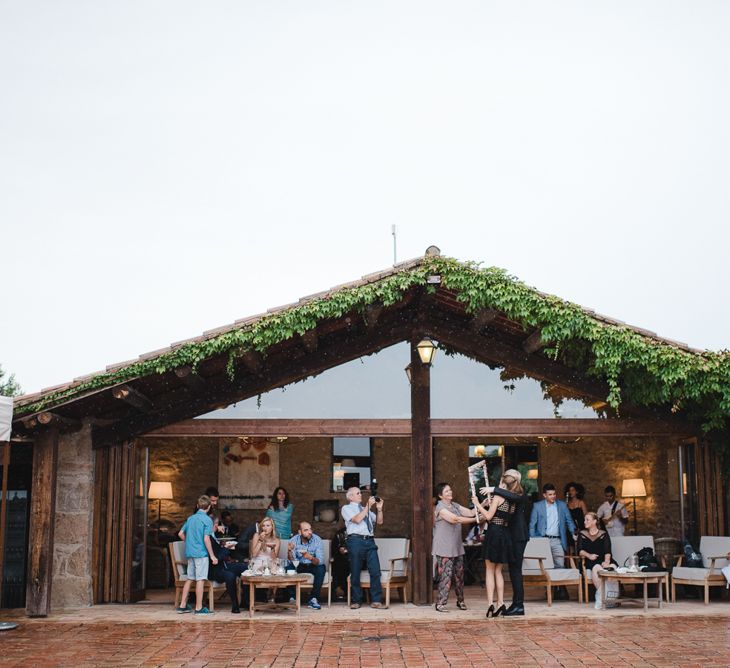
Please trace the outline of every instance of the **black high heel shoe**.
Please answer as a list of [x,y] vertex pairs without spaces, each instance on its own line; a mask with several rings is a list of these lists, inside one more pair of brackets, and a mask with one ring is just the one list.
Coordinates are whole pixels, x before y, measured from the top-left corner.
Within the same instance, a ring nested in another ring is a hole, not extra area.
[[494,605],[490,605],[490,606],[487,611],[486,616],[487,619],[495,616],[494,613]]
[[503,604],[494,612],[493,617],[503,616],[506,611],[506,606]]

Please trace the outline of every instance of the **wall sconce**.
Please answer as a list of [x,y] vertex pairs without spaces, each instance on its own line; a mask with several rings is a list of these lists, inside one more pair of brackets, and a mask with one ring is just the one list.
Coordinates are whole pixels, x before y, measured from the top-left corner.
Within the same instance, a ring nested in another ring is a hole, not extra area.
[[532,480],[537,480],[539,475],[539,472],[537,468],[532,468],[527,471],[527,479]]
[[639,478],[634,479],[627,479],[623,480],[622,489],[622,497],[633,497],[634,524],[634,536],[637,532],[636,497],[646,497],[647,495],[643,479]]

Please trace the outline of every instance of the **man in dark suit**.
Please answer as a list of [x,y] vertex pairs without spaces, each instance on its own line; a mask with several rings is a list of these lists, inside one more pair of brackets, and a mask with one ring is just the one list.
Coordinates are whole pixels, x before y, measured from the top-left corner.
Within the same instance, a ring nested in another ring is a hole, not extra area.
[[[524,606],[524,590],[522,572],[522,565],[524,553],[529,538],[526,511],[528,499],[527,493],[515,494],[501,487],[497,494],[516,504],[515,514],[510,521],[509,527],[513,550],[513,561],[508,564],[511,584],[513,591],[512,603],[503,615],[507,616],[521,616],[525,615]],[[521,483],[521,473],[514,469],[506,470],[504,475],[514,476]]]

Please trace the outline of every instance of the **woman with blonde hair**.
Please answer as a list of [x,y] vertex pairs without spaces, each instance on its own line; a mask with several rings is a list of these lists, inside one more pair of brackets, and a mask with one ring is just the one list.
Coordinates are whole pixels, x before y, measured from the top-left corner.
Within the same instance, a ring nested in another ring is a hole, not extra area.
[[[486,584],[488,608],[486,618],[501,616],[507,611],[504,602],[504,581],[502,571],[502,564],[510,562],[514,559],[510,534],[508,527],[516,509],[516,504],[499,495],[499,489],[503,488],[515,494],[522,494],[523,491],[519,479],[515,476],[505,472],[486,510],[475,495],[471,498],[475,508],[483,515],[489,524],[484,543],[483,552],[487,570]],[[497,597],[497,607],[495,610],[494,601],[495,589]]]
[[250,556],[251,560],[250,567],[251,571],[262,570],[268,567],[270,570],[274,564],[274,559],[279,558],[280,548],[280,540],[278,537],[273,519],[269,517],[264,517],[259,523],[258,530],[253,536],[251,542]]
[[612,558],[610,537],[606,531],[599,528],[597,513],[590,511],[585,514],[584,522],[585,528],[578,533],[577,546],[577,555],[584,558],[585,576],[590,575],[596,590],[595,603],[596,609],[601,609],[601,580],[597,572],[617,563]]

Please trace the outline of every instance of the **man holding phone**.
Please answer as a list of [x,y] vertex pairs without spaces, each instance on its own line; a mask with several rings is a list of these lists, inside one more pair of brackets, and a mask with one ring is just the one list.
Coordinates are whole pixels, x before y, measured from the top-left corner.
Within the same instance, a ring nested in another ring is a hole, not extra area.
[[360,575],[364,563],[369,573],[372,608],[383,608],[378,549],[374,539],[374,524],[382,525],[383,521],[383,500],[375,495],[371,495],[368,500],[367,505],[363,508],[361,490],[357,487],[350,487],[346,494],[349,503],[342,507],[341,513],[346,525],[347,538],[346,542],[350,561],[352,598],[350,608],[355,609],[361,608],[362,594],[362,589],[360,585]]

